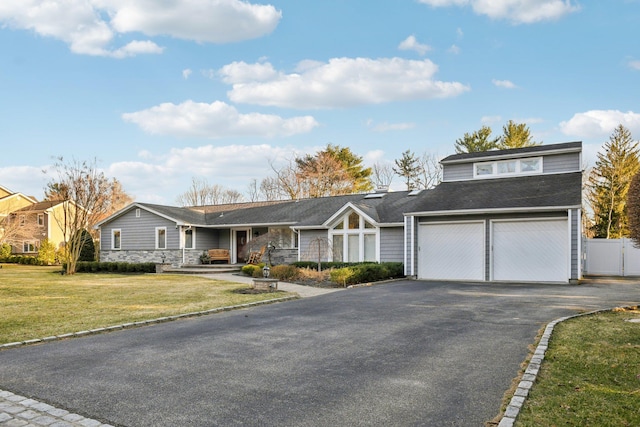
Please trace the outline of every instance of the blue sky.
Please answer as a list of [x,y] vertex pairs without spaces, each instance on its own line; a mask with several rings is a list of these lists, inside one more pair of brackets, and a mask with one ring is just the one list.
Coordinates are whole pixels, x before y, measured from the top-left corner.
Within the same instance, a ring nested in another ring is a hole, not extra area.
[[[584,164],[594,165],[595,155],[619,123],[630,129],[635,139],[640,138],[640,0],[393,0],[273,0],[268,3],[227,0],[3,0],[0,6],[0,186],[42,198],[47,175],[43,174],[56,157],[96,160],[107,176],[117,178],[137,201],[170,204],[189,187],[192,176],[245,193],[252,178],[259,181],[297,154],[312,153],[330,144],[348,147],[368,164],[392,162],[406,150],[443,157],[454,152],[454,140],[487,124],[497,136],[508,119],[528,123],[535,139],[546,144],[579,140],[584,142]],[[396,176],[393,186],[402,188],[402,180]]]

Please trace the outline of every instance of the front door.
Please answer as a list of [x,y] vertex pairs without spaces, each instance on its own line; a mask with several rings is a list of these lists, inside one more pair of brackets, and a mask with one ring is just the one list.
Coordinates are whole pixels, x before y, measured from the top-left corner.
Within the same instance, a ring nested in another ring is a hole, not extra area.
[[237,262],[244,262],[247,255],[246,250],[247,240],[248,234],[247,230],[236,230],[236,258]]

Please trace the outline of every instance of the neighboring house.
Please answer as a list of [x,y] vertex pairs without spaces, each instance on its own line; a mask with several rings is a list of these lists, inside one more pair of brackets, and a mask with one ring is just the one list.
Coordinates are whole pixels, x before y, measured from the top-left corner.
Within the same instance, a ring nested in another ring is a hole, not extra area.
[[444,181],[406,213],[405,223],[407,240],[405,268],[407,274],[422,279],[448,280],[569,282],[581,279],[581,214],[582,190],[581,143],[576,142],[514,149],[452,155],[442,160]]
[[34,204],[38,201],[35,198],[19,193],[14,192],[0,185],[0,242],[7,243],[14,243],[21,232],[18,224],[10,223],[11,219],[10,215],[11,213]]
[[209,249],[229,249],[232,263],[243,262],[249,250],[255,250],[269,242],[276,247],[272,261],[278,263],[304,260],[404,262],[406,275],[421,279],[491,281],[534,281],[569,282],[580,278],[581,142],[455,155],[443,159],[443,182],[432,190],[371,193],[299,200],[183,208],[141,203],[134,203],[99,223],[102,261],[159,262],[164,260],[176,266],[198,264],[201,253]]
[[12,252],[19,254],[36,254],[42,241],[47,238],[57,248],[63,246],[65,239],[63,231],[64,225],[64,216],[63,207],[65,202],[59,201],[45,201],[34,203],[20,209],[13,211],[10,215],[10,222],[16,231],[16,237],[12,243]]

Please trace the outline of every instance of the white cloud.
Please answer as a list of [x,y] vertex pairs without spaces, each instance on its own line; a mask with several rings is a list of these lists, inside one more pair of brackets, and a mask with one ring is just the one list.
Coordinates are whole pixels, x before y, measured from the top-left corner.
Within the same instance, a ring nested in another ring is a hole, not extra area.
[[371,59],[365,58],[334,58],[325,63],[314,61],[303,61],[298,66],[298,72],[290,74],[275,71],[269,63],[256,64],[234,63],[226,66],[219,70],[218,74],[222,75],[224,81],[233,85],[227,96],[234,102],[302,109],[334,108],[417,99],[446,98],[457,96],[471,89],[460,82],[446,82],[435,80],[434,76],[438,69],[437,65],[427,59],[419,61],[396,58]]
[[448,50],[448,52],[456,55],[460,53],[461,49],[456,45],[454,43]]
[[44,189],[49,179],[43,172],[48,166],[45,166],[40,168],[31,166],[12,166],[8,167],[0,167],[0,181],[1,185],[14,191],[24,194],[28,196],[32,196],[39,200],[43,199],[44,193]]
[[109,176],[116,176],[127,192],[135,196],[137,201],[170,204],[174,204],[177,196],[188,189],[192,177],[204,177],[212,184],[218,184],[244,193],[251,180],[255,178],[259,181],[273,172],[270,165],[271,162],[277,167],[285,163],[296,154],[314,153],[315,149],[300,149],[289,146],[277,147],[267,144],[258,145],[235,145],[219,146],[207,145],[195,147],[174,148],[165,153],[151,154],[143,151],[139,161],[124,161],[111,164],[105,172]]
[[182,75],[185,80],[189,78],[191,76],[192,72],[192,70],[190,69],[185,69],[182,71]]
[[415,36],[411,35],[401,42],[398,47],[401,50],[411,50],[416,52],[420,55],[424,55],[427,52],[431,50],[431,48],[429,45],[420,43],[417,40]]
[[635,70],[640,70],[640,60],[632,60],[628,62],[629,67]]
[[372,125],[372,130],[376,132],[398,131],[411,129],[415,127],[415,123],[406,122],[404,123],[388,123],[384,122],[378,124]]
[[417,0],[420,2],[434,7],[465,6],[471,6],[475,13],[488,16],[493,19],[503,19],[508,20],[514,23],[532,23],[558,19],[570,13],[577,12],[580,8],[573,0]]
[[163,49],[151,41],[132,41],[121,47],[111,46],[117,34],[140,33],[150,36],[166,35],[177,38],[201,42],[224,43],[255,38],[271,33],[281,20],[281,12],[270,5],[256,5],[240,0],[167,0],[160,2],[153,0],[18,0],[0,2],[0,23],[14,29],[30,30],[42,36],[55,38],[66,42],[74,53],[121,58],[142,54],[160,54]]
[[560,129],[564,134],[585,137],[598,137],[610,135],[617,126],[621,124],[633,132],[640,133],[640,113],[636,113],[631,111],[625,113],[617,110],[592,110],[582,113],[577,113],[569,120],[560,123]]
[[507,89],[514,89],[518,87],[512,82],[508,80],[501,80],[493,79],[492,82],[495,86]]
[[481,123],[486,124],[494,124],[502,121],[502,117],[498,115],[499,116],[483,116],[481,119]]
[[232,106],[220,101],[216,101],[212,103],[199,103],[189,100],[180,104],[164,103],[145,110],[121,115],[125,121],[134,123],[147,132],[152,134],[171,135],[181,137],[193,137],[216,138],[239,136],[262,136],[266,137],[287,136],[308,132],[318,125],[317,121],[311,116],[303,116],[285,119],[279,116],[255,113],[241,114]]

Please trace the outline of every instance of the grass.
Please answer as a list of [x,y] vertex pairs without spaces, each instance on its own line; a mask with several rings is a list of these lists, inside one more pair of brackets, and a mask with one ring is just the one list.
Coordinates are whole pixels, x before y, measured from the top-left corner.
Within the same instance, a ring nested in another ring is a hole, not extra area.
[[640,323],[631,323],[629,319],[640,319],[640,309],[618,310],[575,318],[558,324],[555,328],[537,379],[516,421],[516,427],[538,426],[640,426]]
[[45,267],[2,264],[0,270],[0,344],[15,342],[144,320],[253,302],[292,295],[284,292],[257,294],[240,294],[233,291],[248,287],[243,284],[208,279],[195,276],[143,274],[132,275],[114,274],[79,274],[67,276],[60,275],[60,267]]

